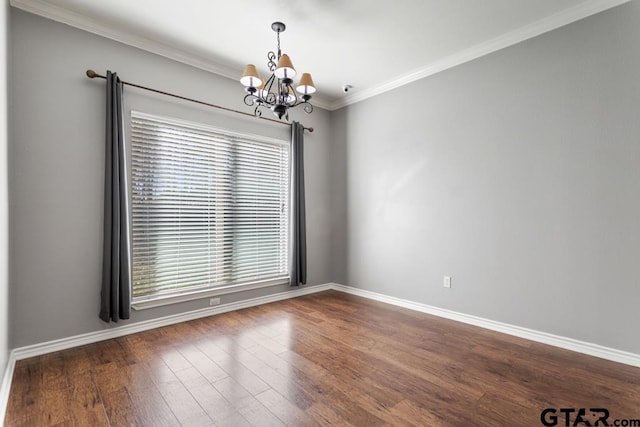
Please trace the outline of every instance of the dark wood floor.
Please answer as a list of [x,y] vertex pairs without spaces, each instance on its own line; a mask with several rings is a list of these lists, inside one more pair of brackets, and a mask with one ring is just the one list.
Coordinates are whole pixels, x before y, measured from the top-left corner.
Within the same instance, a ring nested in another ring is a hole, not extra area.
[[79,426],[197,426],[348,425],[372,427],[381,425],[538,426],[543,408],[607,408],[612,419],[640,419],[640,369],[610,362],[333,291],[326,292],[166,327],[17,362],[5,421],[8,426],[74,425]]

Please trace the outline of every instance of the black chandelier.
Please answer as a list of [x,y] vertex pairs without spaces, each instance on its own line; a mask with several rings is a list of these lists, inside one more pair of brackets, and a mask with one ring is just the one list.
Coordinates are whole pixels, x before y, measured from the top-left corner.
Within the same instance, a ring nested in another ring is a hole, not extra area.
[[285,24],[281,22],[275,22],[270,26],[277,35],[277,55],[271,50],[267,55],[267,65],[272,75],[265,81],[261,78],[254,64],[248,64],[240,80],[245,87],[246,94],[243,100],[247,106],[255,106],[254,114],[258,117],[262,115],[261,107],[270,108],[278,118],[288,120],[288,109],[302,105],[305,112],[309,114],[313,111],[313,105],[309,102],[312,93],[316,91],[313,81],[309,73],[303,73],[298,84],[295,89],[301,96],[297,97],[293,89],[293,79],[297,74],[288,55],[281,53],[280,44],[280,33],[286,30]]

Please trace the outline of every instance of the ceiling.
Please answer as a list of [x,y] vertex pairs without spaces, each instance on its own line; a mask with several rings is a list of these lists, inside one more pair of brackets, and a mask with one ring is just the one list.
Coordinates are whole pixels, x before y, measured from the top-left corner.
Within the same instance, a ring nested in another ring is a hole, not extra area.
[[[275,34],[270,27],[273,21],[283,21],[288,27],[281,37],[282,52],[289,54],[298,72],[311,72],[318,90],[314,104],[332,110],[359,101],[519,42],[623,3],[630,0],[400,0],[392,1],[370,0],[181,0],[109,0],[10,0],[13,6],[231,78],[238,79],[246,63],[255,63],[262,75],[267,75],[266,52],[277,49]],[[346,83],[354,88],[346,94],[341,90]]]

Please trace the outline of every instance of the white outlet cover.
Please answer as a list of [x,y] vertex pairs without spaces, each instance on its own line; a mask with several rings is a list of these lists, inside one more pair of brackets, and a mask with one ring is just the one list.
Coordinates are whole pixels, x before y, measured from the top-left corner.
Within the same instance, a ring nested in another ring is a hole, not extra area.
[[443,286],[446,288],[451,288],[451,277],[449,276],[445,276],[444,278],[444,282]]

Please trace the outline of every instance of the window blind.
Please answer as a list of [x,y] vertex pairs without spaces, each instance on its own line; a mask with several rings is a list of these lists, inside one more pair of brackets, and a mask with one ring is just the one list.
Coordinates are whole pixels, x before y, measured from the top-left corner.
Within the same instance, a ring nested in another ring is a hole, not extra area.
[[289,146],[287,142],[234,133],[208,126],[131,112],[132,180],[132,254],[133,298],[143,299],[241,284],[288,278]]

